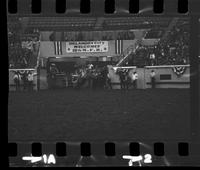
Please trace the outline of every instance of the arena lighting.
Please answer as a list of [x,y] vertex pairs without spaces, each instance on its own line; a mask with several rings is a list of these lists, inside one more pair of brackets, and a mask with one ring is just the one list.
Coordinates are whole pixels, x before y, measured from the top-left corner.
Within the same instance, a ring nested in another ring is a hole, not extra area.
[[152,7],[149,7],[145,8],[139,11],[139,15],[140,14],[152,11],[154,9]]
[[118,9],[117,8],[116,13],[129,13],[129,10],[123,9]]

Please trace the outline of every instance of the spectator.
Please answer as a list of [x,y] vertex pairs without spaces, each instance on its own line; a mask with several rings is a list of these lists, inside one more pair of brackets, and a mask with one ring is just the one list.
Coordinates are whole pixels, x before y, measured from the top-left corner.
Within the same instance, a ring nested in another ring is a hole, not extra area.
[[59,71],[54,63],[51,63],[50,66],[48,76],[48,84],[50,89],[54,89],[56,85],[56,75]]
[[121,70],[118,71],[118,72],[120,80],[120,83],[121,89],[125,89],[125,75],[126,77],[125,73],[125,69]]
[[153,53],[150,54],[150,59],[152,67],[154,64],[155,66],[155,54]]

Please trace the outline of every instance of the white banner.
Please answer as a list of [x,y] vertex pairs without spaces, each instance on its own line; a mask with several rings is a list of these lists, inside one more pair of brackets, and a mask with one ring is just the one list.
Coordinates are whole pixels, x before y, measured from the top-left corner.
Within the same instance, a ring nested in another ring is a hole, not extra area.
[[108,52],[108,41],[73,41],[69,42],[66,42],[66,52],[69,53],[82,53],[86,52],[86,53],[90,52],[88,53],[97,52]]

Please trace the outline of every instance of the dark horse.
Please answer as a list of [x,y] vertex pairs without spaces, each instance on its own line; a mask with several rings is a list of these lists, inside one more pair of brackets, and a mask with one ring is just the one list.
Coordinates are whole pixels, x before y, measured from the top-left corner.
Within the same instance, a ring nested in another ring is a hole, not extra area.
[[82,77],[79,75],[77,78],[76,88],[79,89],[83,86],[88,79],[86,76]]
[[107,77],[108,72],[107,67],[103,67],[105,68],[102,68],[98,70],[87,70],[87,72],[83,77],[79,76],[78,77],[77,84],[76,88],[80,88],[87,82],[88,85],[86,86],[89,88],[94,88],[92,89],[99,88],[104,88],[106,87]]
[[118,71],[117,69],[117,74],[119,75],[120,81],[120,85],[121,89],[129,89],[129,85],[131,80],[130,81],[129,72],[128,70],[123,70],[119,69]]
[[103,88],[107,88],[107,80],[108,82],[107,77],[108,71],[107,67],[104,67],[100,69],[96,77],[95,78],[94,83],[95,81],[95,87]]
[[95,76],[92,72],[92,70],[88,70],[86,74],[83,76],[82,76],[79,74],[77,78],[76,88],[79,89],[87,82],[87,86],[88,88],[92,88],[93,86],[94,81],[95,77]]

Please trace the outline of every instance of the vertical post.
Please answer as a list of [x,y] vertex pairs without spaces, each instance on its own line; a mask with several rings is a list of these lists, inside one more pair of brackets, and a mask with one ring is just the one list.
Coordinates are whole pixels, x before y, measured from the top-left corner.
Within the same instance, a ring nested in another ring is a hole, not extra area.
[[40,89],[40,63],[37,67],[37,91],[41,90]]
[[190,114],[191,126],[191,136],[192,140],[196,141],[198,139],[199,135],[199,112],[198,108],[199,102],[199,94],[198,89],[199,91],[198,78],[198,58],[199,52],[198,41],[199,27],[200,24],[198,20],[199,18],[199,17],[193,14],[190,19],[190,90],[191,110]]

